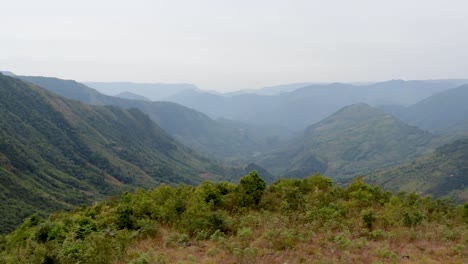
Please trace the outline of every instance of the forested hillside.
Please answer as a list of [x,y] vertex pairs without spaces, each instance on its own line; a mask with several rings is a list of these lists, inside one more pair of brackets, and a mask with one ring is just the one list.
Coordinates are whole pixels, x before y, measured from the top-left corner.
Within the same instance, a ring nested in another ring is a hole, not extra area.
[[265,139],[257,133],[255,136],[251,136],[251,129],[239,124],[235,127],[225,125],[210,118],[202,113],[175,103],[165,102],[152,102],[127,99],[109,96],[103,94],[80,83],[70,80],[63,80],[55,78],[43,77],[20,76],[21,79],[35,84],[60,95],[86,103],[96,105],[113,105],[125,108],[136,108],[147,114],[148,116],[165,130],[184,144],[212,158],[221,159],[238,157],[251,155],[257,151],[265,149],[266,145]]
[[175,184],[180,183],[196,183],[207,177],[215,177],[213,173],[222,169],[176,141],[145,115],[136,109],[123,110],[113,106],[92,106],[59,97],[38,87],[21,81],[15,78],[0,75],[0,216],[1,233],[10,230],[25,217],[35,211],[49,212],[100,199],[105,195],[117,194],[135,187],[149,187],[161,183]]
[[437,148],[435,152],[414,160],[407,161],[392,167],[376,171],[371,173],[365,177],[366,181],[373,183],[393,191],[415,191],[422,194],[428,194],[434,197],[450,196],[457,201],[468,201],[468,138],[465,137]]
[[260,165],[279,175],[301,177],[309,175],[314,172],[321,172],[332,178],[343,178],[350,177],[419,156],[430,149],[433,139],[432,135],[417,128],[407,125],[390,115],[382,111],[365,104],[356,104],[344,108],[323,120],[307,128],[302,136],[277,151],[265,154],[257,161]]
[[432,200],[414,193],[394,195],[379,188],[366,185],[359,179],[355,179],[346,188],[334,185],[330,179],[317,175],[300,180],[279,180],[268,187],[255,171],[239,179],[239,184],[205,182],[197,186],[181,185],[174,188],[163,184],[147,191],[140,189],[133,193],[124,193],[120,198],[76,209],[71,212],[59,212],[42,219],[34,215],[25,220],[17,230],[0,239],[0,259],[2,263],[101,263],[307,263],[465,263],[468,259],[468,204],[456,206],[447,200]]

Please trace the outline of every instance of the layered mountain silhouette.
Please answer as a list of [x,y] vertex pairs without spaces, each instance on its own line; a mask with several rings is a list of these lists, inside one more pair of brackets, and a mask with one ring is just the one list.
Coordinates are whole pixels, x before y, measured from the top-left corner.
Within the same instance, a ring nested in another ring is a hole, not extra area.
[[76,81],[45,77],[18,76],[23,80],[30,82],[42,87],[53,92],[68,98],[78,100],[85,103],[96,105],[113,105],[128,109],[129,108],[136,108],[145,113],[171,135],[176,138],[184,144],[210,157],[220,159],[249,155],[263,149],[265,145],[261,136],[250,136],[250,129],[244,126],[232,127],[228,127],[223,124],[212,119],[202,113],[175,103],[167,102],[152,102],[137,100],[132,100],[105,95]]
[[468,132],[468,85],[462,85],[462,86],[444,91],[433,95],[413,105],[406,108],[390,110],[397,116],[404,121],[408,123],[437,134],[458,134]]
[[168,97],[176,94],[183,91],[188,90],[199,90],[196,86],[192,84],[180,83],[143,83],[121,82],[85,82],[84,84],[89,87],[93,88],[104,94],[109,95],[113,95],[125,92],[131,92],[148,98],[153,101],[159,101],[163,100]]
[[231,96],[221,95],[195,90],[186,90],[166,99],[202,112],[213,118],[221,117],[253,124],[266,124],[286,127],[292,130],[301,131],[309,125],[317,122],[330,115],[345,106],[362,102],[375,106],[384,105],[396,105],[409,106],[438,92],[457,87],[463,80],[413,81],[392,80],[392,81],[383,82],[366,85],[358,85],[338,83],[326,84],[314,84],[287,92],[273,95],[241,94]]

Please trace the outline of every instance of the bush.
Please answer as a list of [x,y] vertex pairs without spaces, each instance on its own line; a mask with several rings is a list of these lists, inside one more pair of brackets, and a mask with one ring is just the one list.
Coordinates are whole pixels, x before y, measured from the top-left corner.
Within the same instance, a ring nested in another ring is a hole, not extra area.
[[368,209],[368,210],[363,211],[362,216],[362,218],[364,222],[366,228],[371,230],[373,225],[377,219],[373,210],[372,209]]

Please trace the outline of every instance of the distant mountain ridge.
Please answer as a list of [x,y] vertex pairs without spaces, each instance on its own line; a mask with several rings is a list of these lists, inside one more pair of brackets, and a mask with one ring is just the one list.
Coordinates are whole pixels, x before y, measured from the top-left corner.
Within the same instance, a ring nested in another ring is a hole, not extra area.
[[96,105],[115,105],[126,109],[131,108],[136,108],[147,114],[151,119],[157,123],[165,130],[184,144],[204,154],[213,158],[228,158],[241,155],[250,155],[262,148],[263,144],[260,139],[249,137],[249,130],[244,130],[234,129],[226,126],[210,118],[202,113],[178,104],[171,102],[153,102],[133,100],[104,95],[97,91],[73,80],[62,80],[57,78],[47,77],[17,76],[22,80],[33,83],[46,89],[70,99],[78,100],[85,103]]
[[393,113],[401,119],[408,123],[437,134],[452,134],[468,132],[468,85],[463,85],[458,87],[437,93],[415,104],[405,108],[395,110]]
[[253,94],[241,94],[233,96],[218,95],[196,90],[186,90],[167,98],[168,101],[172,101],[197,110],[206,114],[215,119],[220,117],[250,123],[284,126],[297,131],[302,130],[309,125],[319,121],[345,106],[362,102],[375,106],[382,105],[400,105],[407,106],[413,104],[438,92],[454,88],[459,84],[454,81],[411,81],[394,80],[366,85],[356,85],[339,83],[325,84],[314,84],[287,92],[270,96]]
[[144,83],[122,82],[83,82],[85,85],[95,89],[104,94],[109,95],[113,95],[124,92],[130,92],[138,94],[148,98],[153,101],[159,101],[164,100],[168,97],[176,94],[182,91],[187,90],[199,90],[196,86],[192,84],[182,83]]
[[117,97],[125,99],[135,100],[148,101],[152,101],[146,97],[133,93],[126,91],[115,95],[115,97]]
[[0,71],[0,73],[6,76],[16,76],[13,72],[7,71]]

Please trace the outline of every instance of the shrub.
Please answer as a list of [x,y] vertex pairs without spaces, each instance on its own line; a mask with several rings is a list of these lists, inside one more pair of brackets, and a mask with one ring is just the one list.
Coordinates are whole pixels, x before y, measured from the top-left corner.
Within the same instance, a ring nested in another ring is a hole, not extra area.
[[364,222],[366,228],[371,229],[373,225],[377,219],[373,210],[372,209],[368,209],[368,210],[363,211],[362,216],[362,218]]

